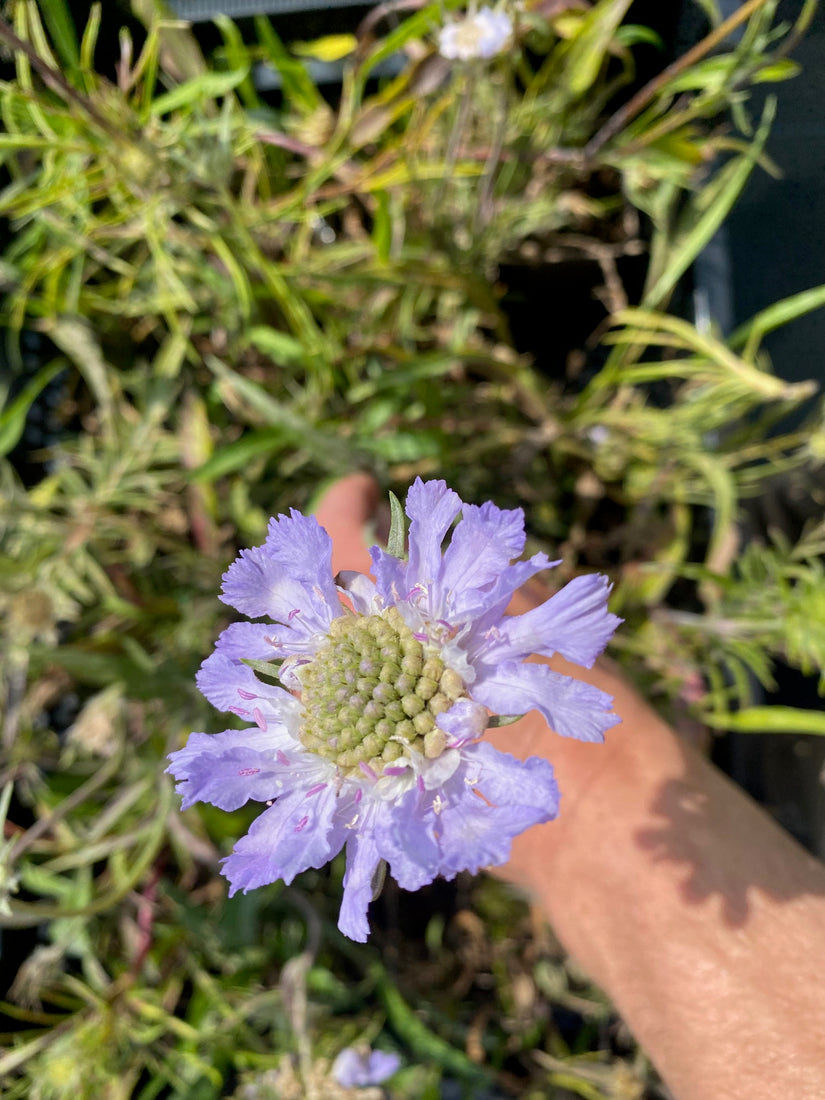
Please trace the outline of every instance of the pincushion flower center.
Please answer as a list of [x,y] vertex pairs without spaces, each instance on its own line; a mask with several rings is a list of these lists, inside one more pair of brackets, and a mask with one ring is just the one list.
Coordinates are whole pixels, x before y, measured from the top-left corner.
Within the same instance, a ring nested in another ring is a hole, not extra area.
[[459,57],[467,59],[481,56],[486,27],[474,18],[467,18],[455,26],[453,31],[455,48],[456,52]]
[[417,639],[394,606],[373,616],[344,615],[332,621],[327,638],[312,661],[299,670],[304,717],[298,737],[305,748],[335,762],[343,775],[363,775],[364,765],[378,776],[390,765],[413,752],[434,759],[446,748],[446,735],[435,725],[438,716],[466,694],[463,682],[457,672],[445,667],[437,652]]

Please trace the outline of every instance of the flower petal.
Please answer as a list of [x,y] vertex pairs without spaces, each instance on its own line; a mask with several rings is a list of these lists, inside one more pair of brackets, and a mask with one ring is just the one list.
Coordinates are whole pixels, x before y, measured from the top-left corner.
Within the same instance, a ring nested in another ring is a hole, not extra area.
[[494,638],[479,654],[489,664],[509,659],[520,660],[533,653],[551,656],[556,653],[579,665],[590,668],[622,621],[607,610],[607,600],[611,587],[606,577],[598,573],[575,578],[541,605],[521,615],[505,618],[497,629]]
[[523,510],[502,510],[489,502],[481,506],[465,505],[445,554],[440,585],[450,617],[460,617],[464,606],[477,606],[479,594],[489,592],[504,569],[523,552],[525,540]]
[[559,796],[551,765],[541,757],[532,757],[522,762],[509,754],[501,753],[484,741],[465,750],[461,767],[438,794],[444,805],[437,803],[437,826],[441,858],[439,869],[448,879],[463,869],[475,872],[486,866],[503,864],[508,859],[513,838],[531,825],[551,820],[558,812]]
[[331,1068],[331,1075],[337,1083],[347,1089],[367,1087],[373,1085],[379,1085],[397,1071],[401,1063],[400,1057],[394,1053],[368,1049],[363,1052],[353,1047],[345,1047],[336,1057]]
[[374,839],[370,832],[351,832],[346,845],[347,857],[346,870],[343,882],[343,898],[339,913],[338,926],[340,931],[349,938],[357,942],[366,942],[369,934],[368,909],[373,897],[373,876],[378,866],[380,859]]
[[435,836],[433,817],[417,789],[412,789],[390,806],[383,822],[379,816],[376,822],[377,846],[381,856],[390,864],[392,876],[403,889],[414,891],[432,882],[438,873],[439,851]]
[[263,546],[242,551],[223,577],[222,600],[253,618],[264,616],[290,626],[300,636],[327,631],[331,620],[342,612],[331,572],[331,539],[313,517],[305,517],[293,509],[289,517],[283,515],[270,520],[268,537]]
[[438,728],[450,735],[450,743],[454,746],[467,741],[475,740],[482,736],[488,724],[488,713],[485,707],[467,698],[463,698],[454,703],[449,709],[439,715],[436,721]]
[[334,784],[330,783],[323,790],[309,794],[306,789],[297,789],[281,796],[274,804],[255,819],[247,835],[239,840],[232,854],[223,861],[222,872],[230,882],[230,897],[239,889],[246,891],[281,879],[289,885],[297,874],[311,867],[321,867],[336,855],[343,845],[346,836],[344,826],[334,821],[336,798]]
[[589,684],[555,672],[546,665],[505,661],[480,673],[479,679],[473,686],[473,697],[499,714],[522,714],[533,709],[538,710],[557,734],[587,741],[603,741],[605,731],[620,721],[617,715],[607,713],[613,702],[612,697]]
[[338,573],[337,580],[339,587],[349,598],[356,613],[369,616],[378,613],[381,609],[383,604],[376,585],[370,577],[356,571],[344,570]]
[[279,656],[270,638],[272,627],[266,623],[255,623],[243,621],[230,624],[219,636],[215,648],[234,661],[238,661],[242,658],[265,660],[274,659]]
[[384,603],[388,605],[395,604],[404,599],[408,592],[408,586],[406,578],[407,568],[407,562],[390,555],[380,547],[374,546],[369,549],[372,562],[372,572],[375,577],[377,589]]
[[[441,545],[452,522],[462,507],[462,503],[457,493],[447,487],[445,481],[433,481],[423,482],[417,477],[407,494],[405,510],[411,521],[409,533],[409,553],[406,580],[410,586],[421,585],[428,589],[439,582],[442,568]],[[431,605],[429,613],[436,615],[440,608]]]
[[479,594],[475,607],[468,604],[465,613],[472,620],[471,641],[470,648],[475,651],[486,642],[485,636],[490,629],[498,627],[504,617],[506,609],[515,591],[538,572],[557,566],[560,562],[550,560],[545,553],[539,553],[526,560],[518,561],[503,569],[489,592]]
[[196,677],[197,687],[213,706],[220,710],[233,712],[251,721],[255,721],[254,710],[259,709],[265,721],[281,722],[293,725],[299,720],[301,706],[296,698],[279,686],[266,684],[258,678],[250,667],[227,657],[222,650],[217,649],[203,663]]
[[282,792],[288,770],[276,759],[271,733],[253,727],[245,730],[230,730],[216,734],[192,733],[183,749],[169,755],[170,765],[166,770],[179,781],[176,789],[183,799],[181,808],[185,809],[198,801],[210,803],[225,811],[236,810],[249,800],[266,801],[275,798]]

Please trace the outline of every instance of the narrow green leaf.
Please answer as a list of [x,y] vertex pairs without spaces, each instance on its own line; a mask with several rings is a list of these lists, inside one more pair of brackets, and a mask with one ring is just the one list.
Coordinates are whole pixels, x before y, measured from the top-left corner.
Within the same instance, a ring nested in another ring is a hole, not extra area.
[[607,57],[610,44],[623,17],[630,5],[630,0],[603,0],[582,19],[580,31],[571,42],[567,52],[565,68],[567,84],[574,96],[581,96],[594,84]]
[[622,45],[628,47],[640,44],[652,45],[659,51],[663,53],[665,49],[665,44],[661,36],[653,29],[643,25],[635,24],[626,24],[617,28],[614,38]]
[[224,15],[219,14],[214,17],[214,21],[223,36],[227,67],[233,71],[247,70],[247,77],[238,85],[238,93],[246,108],[250,110],[258,108],[262,105],[253,80],[251,76],[251,60],[250,53],[235,22]]
[[280,365],[287,366],[294,366],[301,365],[306,357],[306,352],[301,342],[290,334],[274,329],[269,326],[260,325],[251,327],[247,332],[248,343]]
[[289,434],[291,440],[306,448],[321,467],[339,473],[344,469],[358,468],[359,464],[354,458],[352,451],[343,441],[327,431],[319,430],[293,408],[279,401],[266,391],[263,386],[233,371],[216,356],[208,355],[205,359],[206,364],[220,380],[246,402],[263,420]]
[[379,259],[385,264],[389,261],[392,238],[392,221],[390,207],[390,197],[388,191],[377,191],[375,195],[377,205],[375,210],[372,237]]
[[258,37],[268,56],[268,60],[278,72],[281,78],[284,97],[287,102],[308,113],[322,105],[322,97],[303,64],[288,51],[277,34],[270,20],[263,16],[255,16],[255,27]]
[[107,423],[111,416],[113,401],[112,388],[116,375],[104,358],[99,342],[91,326],[84,318],[67,314],[56,317],[44,328],[48,336],[75,365],[86,381],[99,407],[102,420]]
[[223,237],[214,234],[210,243],[228,272],[236,293],[238,307],[241,315],[245,319],[249,318],[252,310],[253,293],[248,277],[242,266]]
[[753,77],[754,83],[779,82],[796,77],[802,70],[802,65],[788,58],[782,58],[760,69]]
[[659,306],[673,290],[682,276],[719,228],[743,189],[763,150],[776,109],[776,101],[771,97],[766,103],[758,131],[747,152],[726,164],[688,207],[685,217],[672,235],[660,238],[660,246],[652,260],[642,306],[653,308]]
[[86,25],[84,29],[79,52],[79,60],[80,68],[83,73],[94,73],[94,55],[100,28],[102,15],[100,2],[92,5]]
[[288,436],[280,429],[269,429],[265,430],[248,432],[236,442],[220,448],[205,462],[190,473],[190,480],[195,483],[209,482],[245,467],[254,459],[280,449],[288,442]]
[[29,409],[36,398],[52,379],[65,369],[65,363],[55,362],[42,368],[26,385],[23,389],[0,414],[0,455],[6,455],[17,445],[23,433]]
[[170,333],[164,340],[154,357],[152,363],[153,374],[158,378],[173,379],[178,376],[185,360],[190,345],[187,334],[179,329]]
[[743,359],[752,361],[763,338],[766,334],[814,310],[825,306],[825,284],[788,297],[774,303],[737,328],[729,338],[730,345],[736,349],[744,345]]
[[195,106],[221,97],[229,93],[244,81],[250,72],[248,66],[239,70],[228,72],[207,72],[176,87],[155,99],[151,106],[150,113],[154,116],[163,115],[182,108]]
[[704,721],[715,728],[726,729],[744,733],[776,733],[825,735],[825,713],[821,710],[810,710],[785,706],[752,706],[731,714],[711,715],[704,716]]
[[241,662],[249,667],[259,676],[263,676],[267,678],[267,682],[278,682],[278,669],[281,662],[270,662],[257,659],[245,658],[241,658]]
[[387,545],[387,552],[392,556],[403,560],[406,556],[406,517],[402,506],[396,495],[391,491],[389,492],[391,515],[391,525]]
[[378,964],[370,968],[376,983],[377,992],[393,1028],[424,1063],[435,1063],[457,1078],[478,1084],[489,1080],[488,1073],[478,1065],[470,1060],[463,1051],[453,1046],[433,1031],[420,1019],[406,1002]]
[[75,68],[79,65],[80,57],[76,30],[66,0],[49,0],[49,2],[41,5],[41,12],[50,34],[58,55],[66,67]]

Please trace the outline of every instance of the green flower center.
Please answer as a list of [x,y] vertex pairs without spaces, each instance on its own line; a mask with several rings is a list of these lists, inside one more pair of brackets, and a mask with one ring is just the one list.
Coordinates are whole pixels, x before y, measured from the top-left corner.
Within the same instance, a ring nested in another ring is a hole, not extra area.
[[332,621],[328,637],[311,662],[300,669],[301,697],[305,715],[298,737],[305,748],[333,761],[345,775],[361,774],[362,763],[378,774],[412,750],[431,758],[439,757],[446,747],[446,735],[436,727],[437,716],[466,694],[460,676],[448,667],[416,638],[395,607],[373,616],[344,615]]

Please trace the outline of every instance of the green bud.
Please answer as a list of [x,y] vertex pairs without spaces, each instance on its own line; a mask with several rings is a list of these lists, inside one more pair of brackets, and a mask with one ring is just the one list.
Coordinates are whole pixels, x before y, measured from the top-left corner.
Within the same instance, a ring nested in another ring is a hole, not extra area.
[[417,734],[421,735],[425,735],[431,731],[435,725],[435,719],[429,712],[424,711],[413,718],[413,725]]
[[447,742],[447,735],[440,728],[435,728],[425,735],[424,740],[424,755],[429,759],[434,759],[442,755],[445,750]]
[[401,706],[405,714],[410,717],[420,714],[424,710],[426,703],[416,695],[405,695],[401,702]]

